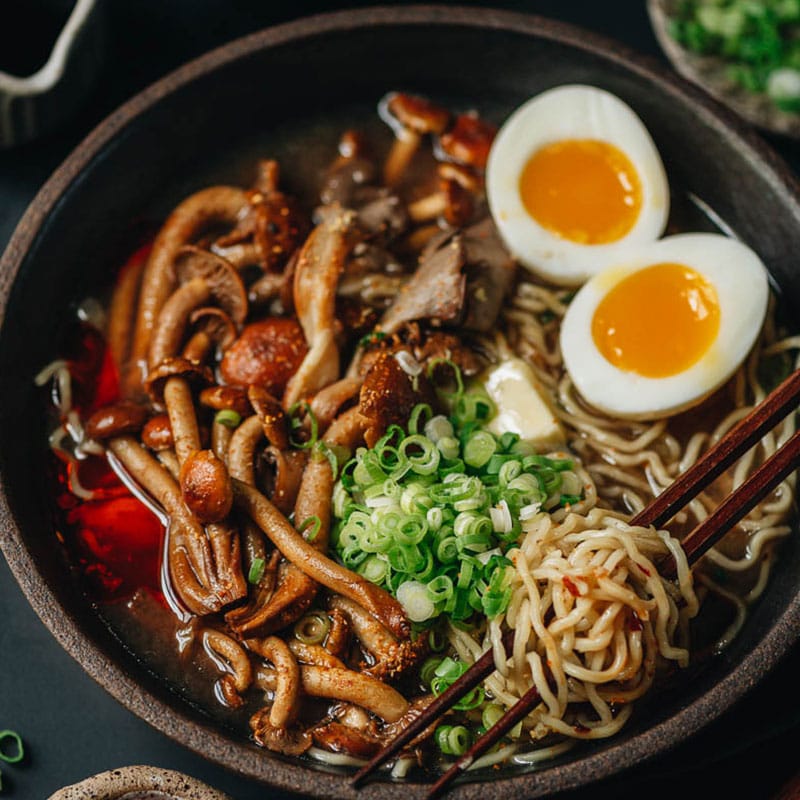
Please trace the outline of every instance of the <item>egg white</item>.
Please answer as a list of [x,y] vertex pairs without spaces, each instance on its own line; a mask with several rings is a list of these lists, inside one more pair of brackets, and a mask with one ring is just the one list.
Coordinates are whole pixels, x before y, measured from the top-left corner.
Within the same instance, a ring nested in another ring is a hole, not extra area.
[[[757,339],[766,314],[769,294],[767,271],[759,258],[750,248],[738,241],[718,234],[690,233],[667,237],[642,249],[638,255],[620,266],[612,267],[594,277],[579,290],[572,301],[562,323],[560,342],[565,365],[577,389],[588,403],[613,416],[631,419],[653,419],[676,413],[697,403],[729,379],[743,361]],[[598,304],[620,281],[637,271],[661,263],[678,263],[693,269],[715,287],[719,304],[720,322],[717,337],[703,356],[688,369],[668,377],[650,378],[620,369],[609,362],[599,350],[592,335],[592,321]]]
[[[616,96],[604,90],[584,85],[565,85],[547,91],[531,99],[516,110],[501,128],[491,148],[486,171],[486,190],[491,213],[506,244],[517,260],[537,274],[558,285],[578,285],[622,257],[634,247],[658,238],[664,230],[669,212],[669,186],[661,158],[645,126],[631,108]],[[537,223],[525,209],[519,191],[520,176],[530,157],[544,146],[561,140],[590,139],[609,143],[625,154],[637,172],[640,181],[642,202],[639,216],[630,231],[615,242],[591,245],[581,244],[560,237]]]

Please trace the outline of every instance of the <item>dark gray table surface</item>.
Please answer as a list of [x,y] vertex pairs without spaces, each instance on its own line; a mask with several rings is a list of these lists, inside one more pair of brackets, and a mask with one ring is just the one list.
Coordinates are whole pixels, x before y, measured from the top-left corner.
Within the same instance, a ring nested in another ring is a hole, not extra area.
[[[3,797],[15,800],[43,800],[57,788],[103,770],[130,764],[150,764],[184,771],[242,800],[290,797],[285,793],[265,788],[209,763],[172,742],[127,711],[95,684],[55,641],[30,608],[4,562],[0,558],[0,729],[13,728],[24,734],[28,755],[22,764],[3,767]],[[110,45],[104,72],[88,104],[56,135],[10,152],[0,152],[0,250],[4,246],[23,211],[52,170],[99,120],[132,94],[186,60],[238,36],[278,22],[339,7],[338,3],[256,0],[106,0]],[[669,754],[588,789],[562,796],[563,800],[619,798],[700,797],[711,793],[730,798],[768,798],[800,765],[796,744],[800,727],[800,649],[796,649],[776,671],[722,719]],[[660,58],[641,0],[531,0],[494,5],[556,17],[609,35],[640,51]],[[13,24],[15,9],[31,0],[0,0],[0,25]],[[795,167],[800,163],[800,146],[781,141],[772,142]]]

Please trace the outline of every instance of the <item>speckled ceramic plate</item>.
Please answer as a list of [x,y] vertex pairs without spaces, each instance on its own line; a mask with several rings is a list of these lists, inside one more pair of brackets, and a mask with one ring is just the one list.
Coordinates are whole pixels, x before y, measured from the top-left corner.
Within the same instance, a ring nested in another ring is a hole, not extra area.
[[48,800],[232,800],[228,796],[189,776],[179,772],[146,766],[129,766],[97,774],[75,784],[62,788],[52,795]]
[[[97,288],[131,246],[130,225],[146,211],[169,208],[187,192],[227,175],[224,157],[253,156],[253,139],[315,124],[355,104],[369,110],[387,89],[400,88],[425,93],[462,107],[476,106],[498,122],[531,95],[560,83],[592,83],[615,92],[638,112],[655,138],[673,187],[706,203],[761,255],[792,308],[799,299],[800,208],[796,184],[782,163],[738,119],[692,87],[614,43],[580,30],[533,17],[472,8],[409,7],[362,10],[303,20],[246,37],[194,61],[138,95],[99,126],[54,174],[27,211],[0,263],[0,373],[4,385],[0,409],[0,545],[30,602],[64,647],[116,698],[156,728],[207,758],[260,781],[309,795],[337,798],[416,798],[424,795],[425,786],[377,781],[358,793],[349,788],[347,772],[276,756],[252,746],[245,734],[216,723],[141,664],[104,625],[72,573],[54,534],[47,480],[48,448],[42,398],[33,385],[33,374],[57,355],[71,304]],[[800,628],[800,544],[790,536],[766,596],[755,607],[740,637],[720,656],[705,663],[676,686],[655,695],[616,738],[577,747],[557,761],[534,768],[511,768],[474,774],[453,790],[452,797],[486,800],[544,796],[599,779],[666,750],[710,722],[750,689],[797,639]]]

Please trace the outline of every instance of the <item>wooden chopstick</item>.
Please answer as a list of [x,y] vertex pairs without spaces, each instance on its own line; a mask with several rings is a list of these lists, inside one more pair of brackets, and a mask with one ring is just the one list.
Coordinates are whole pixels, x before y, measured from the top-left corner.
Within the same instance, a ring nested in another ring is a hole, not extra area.
[[[351,785],[356,788],[383,764],[394,756],[407,744],[420,734],[436,719],[440,717],[454,705],[467,691],[475,686],[495,670],[493,651],[490,647],[473,665],[444,692],[433,700],[417,718],[413,721],[352,778]],[[508,630],[502,638],[504,650],[508,653],[513,642],[513,630]]]
[[[630,521],[634,525],[663,525],[797,406],[800,401],[800,370],[794,372],[711,448],[688,470]],[[789,474],[800,466],[800,431],[761,465],[737,490],[730,495],[685,538],[683,545],[690,564],[695,564],[703,554]],[[493,651],[489,649],[444,693],[430,704],[418,718],[353,777],[352,785],[356,787],[455,704],[460,697],[494,671]],[[470,766],[532,710],[542,699],[533,685],[487,732],[436,781],[427,797],[438,797],[456,777]],[[508,631],[503,638],[505,650],[509,653],[513,640],[513,631]],[[676,569],[671,559],[664,569],[665,574]]]
[[795,408],[800,400],[800,369],[791,374],[759,404],[689,468],[662,492],[644,509],[630,520],[630,524],[661,527],[672,518],[677,511],[709,485],[726,469]]

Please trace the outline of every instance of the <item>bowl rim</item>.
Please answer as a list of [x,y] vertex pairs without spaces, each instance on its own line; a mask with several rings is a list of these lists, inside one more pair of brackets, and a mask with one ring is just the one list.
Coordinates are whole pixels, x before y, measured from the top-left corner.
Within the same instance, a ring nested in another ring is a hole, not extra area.
[[[429,5],[374,7],[321,14],[270,27],[229,42],[181,66],[132,97],[100,123],[81,141],[41,188],[19,222],[0,260],[0,328],[4,322],[10,292],[27,252],[60,199],[99,152],[143,112],[182,87],[226,65],[261,50],[312,37],[368,27],[431,26],[501,30],[578,48],[657,86],[662,93],[689,103],[704,125],[733,137],[747,160],[756,163],[773,188],[782,194],[800,220],[800,183],[780,157],[733,113],[680,77],[666,70],[657,60],[634,51],[612,39],[563,22],[527,14],[480,7]],[[162,733],[205,758],[256,781],[309,796],[371,799],[392,796],[422,797],[427,784],[378,782],[355,792],[341,773],[330,773],[295,760],[288,762],[225,736],[222,729],[189,714],[190,709],[168,704],[129,676],[84,631],[68,609],[61,605],[24,543],[6,494],[4,476],[0,473],[0,546],[16,579],[35,612],[66,651],[81,664],[82,668],[120,703]],[[604,750],[541,772],[492,778],[491,793],[510,799],[539,796],[573,788],[610,775],[665,752],[721,715],[772,669],[800,636],[800,593],[796,594],[768,632],[731,672],[694,702],[624,742],[612,743]],[[481,780],[457,785],[450,793],[453,798],[484,800],[488,786]]]

